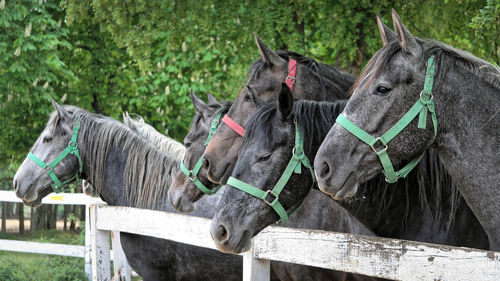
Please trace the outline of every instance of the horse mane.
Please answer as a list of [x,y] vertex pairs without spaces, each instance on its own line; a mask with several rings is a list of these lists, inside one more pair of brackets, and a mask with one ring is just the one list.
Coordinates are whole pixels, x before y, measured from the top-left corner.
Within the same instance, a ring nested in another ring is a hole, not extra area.
[[139,119],[130,118],[129,120],[138,128],[139,128],[141,136],[146,139],[163,152],[171,156],[176,158],[183,159],[186,151],[186,149],[183,144],[167,136],[160,133],[152,126],[146,123],[142,117],[139,117]]
[[[297,63],[305,65],[318,80],[324,97],[327,97],[327,84],[335,84],[331,81],[335,81],[337,85],[332,88],[337,88],[337,96],[344,96],[347,91],[355,81],[355,76],[345,72],[342,72],[327,64],[318,62],[313,59],[291,51],[277,50],[275,53],[287,61],[291,58],[296,60]],[[266,63],[259,57],[251,66],[247,75],[249,83],[257,79],[259,73],[266,67]]]
[[[360,185],[360,191],[357,197],[367,197],[372,201],[377,203],[377,220],[382,215],[392,200],[402,200],[402,198],[393,198],[391,189],[404,189],[406,194],[406,207],[402,225],[410,212],[410,208],[416,207],[409,204],[413,200],[420,202],[421,208],[427,208],[433,216],[435,224],[437,223],[439,214],[443,211],[442,198],[450,198],[450,208],[447,212],[449,216],[448,225],[452,223],[461,199],[458,189],[453,184],[451,178],[444,168],[436,152],[429,148],[415,170],[405,179],[393,184],[387,183],[382,173],[373,179]],[[294,109],[295,117],[303,133],[305,151],[308,156],[313,157],[311,151],[319,146],[335,123],[335,120],[345,107],[347,100],[338,100],[334,102],[324,102],[302,100],[294,102]],[[273,133],[276,129],[272,122],[277,113],[276,101],[270,101],[258,109],[245,125],[246,131],[243,145],[249,145],[249,140],[254,138],[256,130],[263,130],[263,141],[265,146],[271,146],[277,140],[273,140]],[[415,192],[419,199],[411,198]],[[417,192],[410,191],[417,190]]]
[[[436,55],[436,66],[437,66],[435,87],[439,89],[443,76],[447,73],[450,68],[456,67],[467,71],[491,85],[497,89],[500,89],[500,68],[491,64],[488,62],[477,57],[466,51],[460,50],[446,44],[433,40],[415,37],[418,43],[421,45],[423,52],[422,56],[425,58],[422,62],[421,67],[425,70],[427,58],[434,54]],[[359,77],[350,90],[351,94],[366,77],[370,73],[372,74],[369,80],[364,84],[363,88],[367,86],[382,72],[386,71],[390,61],[396,54],[402,51],[399,42],[393,41],[380,49],[369,61]]]
[[123,193],[125,202],[134,207],[153,209],[161,209],[167,202],[167,192],[178,169],[180,160],[169,156],[163,153],[155,147],[150,142],[134,133],[123,124],[109,117],[91,113],[82,109],[77,109],[74,113],[74,119],[80,119],[80,127],[79,142],[84,163],[93,163],[88,168],[87,177],[100,194],[105,182],[107,158],[112,148],[116,147],[128,156],[125,164]]

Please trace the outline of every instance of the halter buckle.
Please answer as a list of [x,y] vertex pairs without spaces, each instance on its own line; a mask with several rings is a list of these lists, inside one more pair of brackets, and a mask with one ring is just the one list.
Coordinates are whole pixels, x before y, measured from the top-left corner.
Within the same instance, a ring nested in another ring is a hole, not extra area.
[[192,170],[190,170],[189,173],[188,177],[193,183],[196,179],[196,175],[193,174]]
[[[386,144],[383,144],[381,140],[380,139],[380,137],[378,137],[374,140],[376,141],[371,145],[370,146],[373,151],[377,154],[381,153],[382,152],[387,151],[388,147],[388,145]],[[380,142],[383,146],[384,145],[384,147],[382,150],[377,151],[375,147],[375,144],[380,141]]]
[[295,81],[296,80],[295,77],[289,76],[287,76],[286,79],[287,81],[289,79]]
[[[273,203],[280,197],[274,195],[272,192],[272,190],[267,190],[266,193],[266,195],[263,200],[266,204],[272,207],[273,207]],[[271,196],[275,198],[273,200],[269,202],[267,199],[269,195],[273,195]]]

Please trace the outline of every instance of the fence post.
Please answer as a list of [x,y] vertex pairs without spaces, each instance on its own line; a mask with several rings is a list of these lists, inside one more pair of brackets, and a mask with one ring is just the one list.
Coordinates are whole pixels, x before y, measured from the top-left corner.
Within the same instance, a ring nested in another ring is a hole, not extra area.
[[85,272],[89,280],[92,280],[92,273],[91,252],[91,232],[90,223],[91,225],[90,218],[90,205],[86,203],[85,208],[85,243],[84,250],[85,268]]
[[270,281],[270,261],[268,260],[254,258],[252,251],[248,251],[243,254],[243,281]]
[[120,281],[131,281],[131,270],[121,245],[120,232],[116,231],[111,231],[112,242],[113,258],[114,279]]
[[91,255],[92,265],[92,273],[93,281],[111,281],[110,266],[110,245],[109,241],[110,233],[109,231],[98,230],[96,225],[97,217],[98,205],[91,205],[90,208],[91,234],[92,251]]

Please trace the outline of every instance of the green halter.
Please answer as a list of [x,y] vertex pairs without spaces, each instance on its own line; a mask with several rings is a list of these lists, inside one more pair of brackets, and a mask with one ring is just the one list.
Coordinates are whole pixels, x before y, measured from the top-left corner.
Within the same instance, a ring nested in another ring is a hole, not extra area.
[[[418,128],[422,129],[426,129],[427,113],[429,110],[431,113],[434,130],[433,142],[437,134],[437,119],[435,109],[435,105],[433,101],[432,91],[435,69],[435,56],[433,55],[427,60],[427,68],[423,91],[420,93],[420,97],[410,110],[392,127],[385,133],[381,136],[376,138],[367,133],[349,120],[341,113],[335,121],[351,133],[370,146],[380,159],[386,179],[390,183],[394,183],[400,178],[405,178],[409,173],[419,162],[423,158],[424,153],[415,158],[400,170],[395,172],[387,152],[388,143],[404,129],[419,114]],[[379,142],[385,147],[378,151],[375,147],[376,142]]]
[[233,177],[229,177],[227,184],[262,200],[274,209],[281,219],[281,222],[284,223],[288,220],[289,216],[299,209],[301,207],[302,203],[296,207],[287,212],[279,201],[279,196],[282,191],[289,180],[293,173],[301,174],[302,170],[302,165],[309,169],[314,183],[316,179],[313,169],[303,149],[303,136],[297,122],[295,122],[296,129],[295,146],[293,150],[293,155],[283,173],[273,188],[273,189],[265,191],[248,184]]
[[[199,189],[203,192],[208,195],[212,195],[216,193],[220,189],[221,185],[216,186],[215,189],[211,190],[204,185],[197,177],[200,169],[201,169],[203,160],[203,154],[197,162],[192,170],[189,170],[183,163],[183,161],[180,162],[180,168],[183,174],[185,174],[195,185]],[[221,107],[216,113],[212,121],[210,129],[209,134],[204,145],[206,146],[208,144],[216,130],[220,122],[221,117],[225,109]]]
[[[68,183],[74,180],[78,180],[80,175],[82,171],[83,163],[81,159],[77,145],[77,141],[80,125],[79,120],[77,120],[74,125],[71,139],[68,145],[63,152],[62,152],[48,165],[38,158],[33,153],[29,152],[28,158],[35,162],[37,165],[46,170],[50,177],[53,181],[52,188],[54,192],[59,193],[64,191],[63,186]],[[60,162],[70,154],[72,154],[76,156],[79,162],[79,171],[71,179],[61,182],[53,170]]]

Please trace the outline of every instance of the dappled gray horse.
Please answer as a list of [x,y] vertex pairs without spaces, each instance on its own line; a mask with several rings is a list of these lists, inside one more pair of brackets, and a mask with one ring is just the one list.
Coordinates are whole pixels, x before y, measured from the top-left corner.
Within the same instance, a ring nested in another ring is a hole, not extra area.
[[[56,111],[52,113],[46,127],[31,149],[30,158],[25,159],[15,175],[14,186],[17,195],[26,205],[35,206],[40,204],[42,198],[53,190],[55,180],[38,163],[51,163],[61,152],[70,147],[71,152],[52,168],[53,174],[61,182],[69,180],[76,174],[89,181],[97,191],[100,197],[110,205],[121,206],[130,206],[169,211],[173,211],[167,199],[168,188],[171,183],[171,174],[177,171],[178,161],[163,154],[147,141],[133,133],[122,124],[111,118],[93,114],[73,106],[62,107],[54,103]],[[121,232],[121,240],[124,251],[131,266],[146,280],[240,280],[242,273],[242,259],[238,256],[223,254],[216,251],[161,239]],[[206,197],[207,201],[200,205],[195,215],[204,216],[211,215],[215,203],[219,200],[215,197]]]
[[[355,86],[352,96],[323,143],[315,159],[315,167],[320,189],[338,199],[354,196],[358,190],[359,184],[368,180],[383,171],[388,181],[392,182],[407,175],[429,146],[435,149],[452,179],[488,234],[490,249],[500,251],[500,159],[499,155],[500,141],[500,69],[468,53],[439,42],[413,37],[393,9],[392,15],[395,32],[391,31],[378,17],[377,22],[384,46],[374,56],[367,65]],[[394,167],[402,169],[395,172]]]

